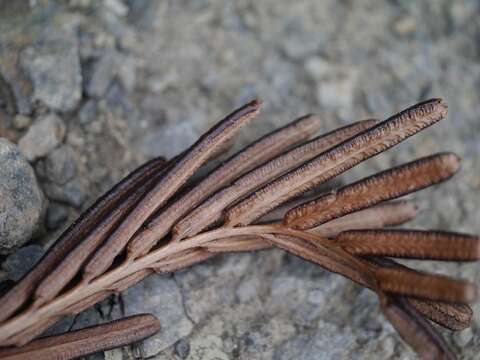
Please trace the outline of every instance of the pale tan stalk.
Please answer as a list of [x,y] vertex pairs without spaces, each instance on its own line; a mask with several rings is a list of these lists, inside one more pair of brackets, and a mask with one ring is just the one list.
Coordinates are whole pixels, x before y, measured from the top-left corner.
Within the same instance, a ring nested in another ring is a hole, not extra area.
[[215,255],[202,248],[197,248],[179,254],[175,256],[156,263],[152,266],[155,271],[160,274],[174,272],[207,260]]
[[[37,323],[56,316],[66,314],[66,310],[86,299],[93,297],[98,293],[112,290],[112,285],[140,271],[153,268],[157,262],[187,250],[202,246],[213,240],[241,235],[255,236],[267,233],[303,236],[311,240],[318,239],[318,236],[281,227],[268,225],[257,225],[248,227],[227,229],[222,228],[203,233],[193,237],[187,242],[170,243],[134,261],[126,262],[105,274],[89,282],[84,282],[70,290],[60,295],[38,308],[31,308],[2,324],[0,335],[0,346],[13,345],[8,339]],[[325,248],[323,252],[335,254],[334,250]],[[75,312],[80,308],[76,305]],[[351,256],[345,252],[347,258]]]
[[203,247],[209,252],[214,253],[235,252],[250,251],[254,251],[266,249],[271,248],[271,244],[260,236],[240,236],[236,237],[232,237],[224,239],[215,240],[210,242]]

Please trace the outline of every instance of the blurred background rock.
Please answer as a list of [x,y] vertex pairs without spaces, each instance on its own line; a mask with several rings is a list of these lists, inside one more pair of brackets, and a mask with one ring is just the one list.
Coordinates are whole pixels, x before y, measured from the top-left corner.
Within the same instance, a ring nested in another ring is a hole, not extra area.
[[[339,179],[344,183],[414,158],[438,151],[454,151],[463,158],[463,171],[448,183],[416,195],[422,211],[412,226],[480,233],[479,211],[480,197],[480,3],[476,1],[314,1],[126,0],[0,1],[0,137],[0,199],[0,278],[4,287],[21,277],[80,211],[134,167],[156,155],[175,156],[224,115],[255,96],[264,100],[262,116],[239,136],[237,147],[304,113],[320,113],[326,130],[370,116],[382,119],[410,105],[431,97],[444,97],[449,105],[449,118],[412,139],[346,173]],[[135,346],[95,355],[95,359],[127,359],[138,357],[161,359],[406,359],[415,357],[378,312],[375,296],[343,279],[277,250],[257,253],[226,255],[170,277],[154,277],[76,317],[66,319],[49,333],[80,327],[137,312],[152,311],[162,320],[163,330],[153,338]],[[480,350],[480,322],[477,318],[472,329],[447,336],[448,342],[466,359],[476,359]],[[474,265],[429,264],[427,268],[480,281],[480,269]]]

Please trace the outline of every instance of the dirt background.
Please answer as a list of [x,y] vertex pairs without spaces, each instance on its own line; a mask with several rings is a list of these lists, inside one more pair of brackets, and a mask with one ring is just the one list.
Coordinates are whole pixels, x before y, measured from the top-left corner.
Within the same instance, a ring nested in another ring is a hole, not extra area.
[[[442,96],[450,106],[448,118],[412,139],[342,175],[335,184],[346,183],[379,170],[439,151],[454,151],[463,158],[462,172],[448,183],[415,195],[422,211],[411,227],[440,229],[479,233],[480,175],[480,5],[478,1],[314,1],[267,0],[263,1],[158,1],[135,0],[1,1],[0,6],[0,135],[10,140],[0,144],[2,202],[14,201],[16,212],[9,207],[0,208],[3,287],[20,277],[82,209],[132,169],[153,156],[171,157],[190,145],[205,130],[236,107],[257,96],[264,101],[261,117],[238,137],[237,148],[264,133],[306,113],[317,113],[323,118],[325,131],[361,118],[383,118],[424,99]],[[278,250],[258,253],[224,256],[171,276],[156,276],[74,318],[66,319],[52,331],[76,328],[132,313],[150,311],[160,318],[163,328],[157,336],[140,344],[95,355],[94,359],[129,359],[134,357],[160,359],[407,359],[416,358],[380,314],[375,296],[359,287]],[[446,333],[446,339],[464,360],[477,358],[480,350],[480,322],[478,315],[472,328],[459,333]],[[431,264],[425,267],[480,282],[478,265]],[[24,195],[12,199],[9,179],[36,193],[35,199]]]

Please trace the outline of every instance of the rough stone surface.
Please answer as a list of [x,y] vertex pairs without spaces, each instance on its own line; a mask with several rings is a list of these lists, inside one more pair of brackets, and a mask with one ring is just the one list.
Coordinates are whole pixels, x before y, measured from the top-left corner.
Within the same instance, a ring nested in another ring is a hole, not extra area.
[[38,118],[29,129],[27,133],[20,139],[19,144],[20,149],[24,156],[30,161],[37,159],[46,155],[61,143],[65,135],[65,125],[60,117],[53,114],[49,114]]
[[5,261],[2,265],[3,270],[6,271],[8,278],[14,281],[17,281],[23,277],[37,262],[43,255],[44,251],[42,247],[38,245],[30,245],[21,248],[13,254],[9,255]]
[[19,247],[30,239],[41,223],[44,206],[44,197],[35,177],[34,171],[22,155],[17,146],[11,143],[7,139],[0,138],[0,247],[0,253],[6,253],[11,252],[14,248]]
[[67,207],[57,203],[51,202],[47,208],[46,219],[46,225],[49,230],[54,230],[59,228],[68,218],[68,209]]
[[91,69],[89,77],[86,81],[86,91],[89,95],[99,97],[105,95],[105,94],[115,75],[117,74],[118,70],[117,62],[118,56],[114,51],[105,54],[93,64]]
[[181,339],[175,345],[175,354],[181,358],[184,359],[190,354],[190,345],[187,340]]
[[73,110],[81,99],[81,85],[82,81],[78,49],[77,39],[72,30],[51,28],[47,28],[36,44],[24,50],[21,57],[24,70],[30,78],[34,87],[33,96],[33,100],[37,100],[42,102],[50,108],[61,111],[66,111]]
[[73,180],[61,186],[57,184],[53,183],[47,183],[43,184],[43,188],[47,197],[51,199],[59,202],[68,204],[74,207],[79,208],[85,202],[87,195],[86,185],[81,180],[73,179]]
[[[0,8],[0,109],[7,114],[1,133],[16,139],[29,133],[42,114],[60,113],[68,129],[63,141],[74,153],[76,173],[63,182],[62,160],[54,164],[49,180],[39,163],[34,167],[48,197],[68,209],[69,221],[46,233],[38,243],[48,244],[77,214],[134,167],[156,154],[172,157],[194,142],[200,134],[237,106],[257,96],[264,101],[261,116],[239,134],[236,148],[302,114],[319,113],[324,132],[362,118],[384,118],[414,103],[432,97],[444,97],[449,107],[448,119],[340,176],[335,184],[351,182],[372,173],[438,151],[454,151],[463,158],[462,171],[449,182],[415,195],[422,212],[408,227],[480,233],[479,213],[480,195],[480,79],[479,4],[476,0],[421,2],[278,0],[225,2],[220,0],[184,1],[109,0],[102,3],[88,0],[56,1],[12,1]],[[375,296],[350,282],[277,250],[246,254],[223,255],[174,275],[174,280],[154,277],[147,290],[140,287],[124,299],[125,308],[145,311],[144,300],[154,310],[167,308],[172,315],[161,315],[162,330],[146,349],[153,359],[169,360],[178,358],[283,359],[345,358],[362,359],[415,359],[414,355],[380,314]],[[472,330],[456,333],[444,332],[447,341],[462,359],[477,359],[480,348],[480,304],[475,305],[476,316]],[[480,267],[474,264],[414,263],[415,266],[480,282]],[[118,297],[78,316],[75,327],[106,320],[110,311],[122,317]],[[94,357],[126,359],[142,356],[143,347],[136,346]],[[32,125],[16,120],[17,113],[35,119]],[[184,331],[174,334],[175,320],[183,324]],[[151,303],[141,293],[154,294]],[[41,157],[57,152],[52,148]],[[34,138],[28,146],[35,148]]]
[[49,181],[61,185],[65,184],[75,176],[76,169],[75,158],[75,153],[71,146],[67,145],[62,145],[49,153],[43,161],[39,162],[36,168],[37,172]]
[[164,277],[153,275],[141,283],[129,289],[124,293],[123,297],[125,304],[125,315],[131,315],[141,313],[152,313],[159,319],[162,325],[162,331],[155,335],[143,341],[138,347],[137,352],[140,356],[146,357],[150,357],[171,346],[180,339],[186,336],[192,331],[193,327],[192,323],[184,312],[182,296],[178,287],[174,280]]

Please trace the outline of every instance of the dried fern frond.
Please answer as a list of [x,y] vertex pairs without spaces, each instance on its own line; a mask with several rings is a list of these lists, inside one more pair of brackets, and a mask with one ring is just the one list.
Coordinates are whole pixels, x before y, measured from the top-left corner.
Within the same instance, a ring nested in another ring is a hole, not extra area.
[[29,342],[62,317],[80,312],[112,294],[123,291],[151,274],[180,270],[225,252],[254,251],[275,246],[347,278],[374,291],[378,296],[382,310],[405,341],[424,358],[452,358],[453,354],[429,320],[451,330],[461,330],[471,325],[472,311],[468,304],[478,299],[478,289],[467,281],[413,270],[385,257],[392,257],[454,261],[477,261],[480,257],[480,242],[477,236],[444,232],[383,229],[388,226],[401,224],[415,217],[417,208],[412,201],[385,202],[446,180],[458,171],[460,159],[452,153],[436,154],[380,173],[316,198],[300,197],[307,191],[402,141],[445,117],[447,107],[441,99],[432,99],[413,106],[380,123],[373,120],[360,121],[309,140],[319,128],[319,119],[314,116],[303,117],[261,138],[235,155],[188,188],[184,186],[199,167],[229,145],[235,133],[257,115],[261,103],[254,101],[236,110],[204,135],[191,147],[170,161],[156,159],[136,170],[105,195],[72,225],[33,270],[0,300],[0,348],[0,355],[9,359],[54,358],[66,359],[123,344],[158,331],[158,322],[152,317],[143,317],[129,329],[129,319],[75,333]]

